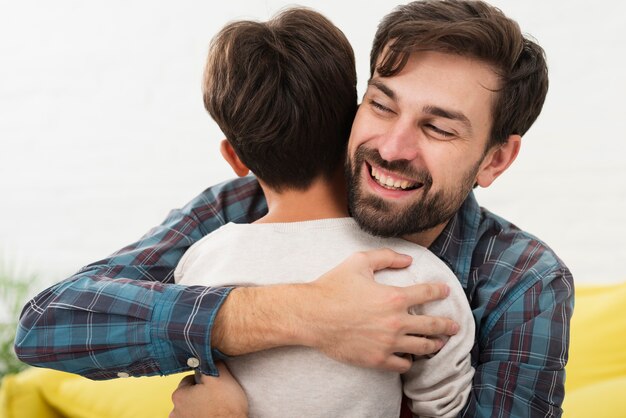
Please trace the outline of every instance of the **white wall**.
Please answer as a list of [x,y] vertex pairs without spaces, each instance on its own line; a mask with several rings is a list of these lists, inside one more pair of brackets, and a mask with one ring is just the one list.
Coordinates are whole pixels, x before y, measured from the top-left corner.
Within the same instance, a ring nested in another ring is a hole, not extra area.
[[[170,208],[181,206],[207,186],[232,176],[216,150],[221,134],[203,110],[200,93],[200,78],[208,41],[226,21],[238,18],[266,19],[289,2],[241,0],[215,3],[206,1],[35,1],[12,2],[0,0],[0,227],[0,259],[38,274],[48,281],[57,280],[131,242],[164,218]],[[623,262],[626,258],[625,226],[621,216],[626,212],[626,166],[622,154],[626,63],[623,52],[626,36],[622,23],[626,10],[623,2],[603,0],[592,3],[579,1],[501,0],[493,2],[516,20],[546,48],[551,72],[551,89],[541,118],[525,137],[523,151],[514,166],[493,187],[478,192],[480,203],[547,241],[571,267],[578,282],[606,282],[626,280]],[[331,1],[301,1],[322,12],[344,30],[356,49],[361,93],[368,75],[369,48],[377,22],[396,2]]]

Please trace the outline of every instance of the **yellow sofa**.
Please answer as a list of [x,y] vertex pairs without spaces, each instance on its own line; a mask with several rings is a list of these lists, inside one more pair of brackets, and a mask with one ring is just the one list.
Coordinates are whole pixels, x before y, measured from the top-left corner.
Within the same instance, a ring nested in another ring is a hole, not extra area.
[[[626,417],[626,283],[597,287],[579,287],[576,291],[576,305],[571,331],[570,361],[567,367],[565,417],[599,417],[603,418]],[[30,369],[18,374],[5,377],[0,388],[0,418],[142,418],[167,417],[172,405],[170,396],[185,373],[166,377],[132,378],[107,381],[91,381],[75,375],[44,369]]]
[[576,297],[574,314],[571,325],[569,361],[566,370],[566,396],[564,404],[564,416],[570,418],[615,418],[626,417],[626,282],[609,286],[587,287],[580,286],[576,288]]

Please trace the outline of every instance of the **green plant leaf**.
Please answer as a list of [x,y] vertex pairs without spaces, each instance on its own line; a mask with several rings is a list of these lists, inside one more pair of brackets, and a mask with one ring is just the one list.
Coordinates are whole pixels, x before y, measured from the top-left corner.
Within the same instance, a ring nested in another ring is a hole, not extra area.
[[0,378],[7,374],[17,373],[29,366],[17,359],[13,348],[19,316],[24,305],[32,290],[38,281],[34,275],[29,275],[25,276],[9,272],[4,263],[0,263]]

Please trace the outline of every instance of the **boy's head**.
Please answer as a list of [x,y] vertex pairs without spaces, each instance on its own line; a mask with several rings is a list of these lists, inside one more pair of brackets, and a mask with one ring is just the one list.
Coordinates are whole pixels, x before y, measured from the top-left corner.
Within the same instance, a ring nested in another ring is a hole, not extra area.
[[321,14],[307,9],[295,8],[283,12],[267,22],[239,21],[225,26],[211,42],[205,72],[203,90],[205,107],[220,127],[240,160],[264,183],[275,190],[307,188],[314,179],[322,175],[329,177],[342,162],[356,108],[356,74],[353,50],[344,34]]

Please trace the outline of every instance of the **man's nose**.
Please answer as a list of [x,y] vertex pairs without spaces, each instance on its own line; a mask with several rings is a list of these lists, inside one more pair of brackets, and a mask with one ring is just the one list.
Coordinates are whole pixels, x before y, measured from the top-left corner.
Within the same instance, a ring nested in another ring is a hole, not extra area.
[[408,123],[404,123],[399,120],[381,139],[381,143],[379,147],[379,152],[382,158],[387,161],[404,160],[412,161],[420,155],[421,142],[420,133],[417,128]]

